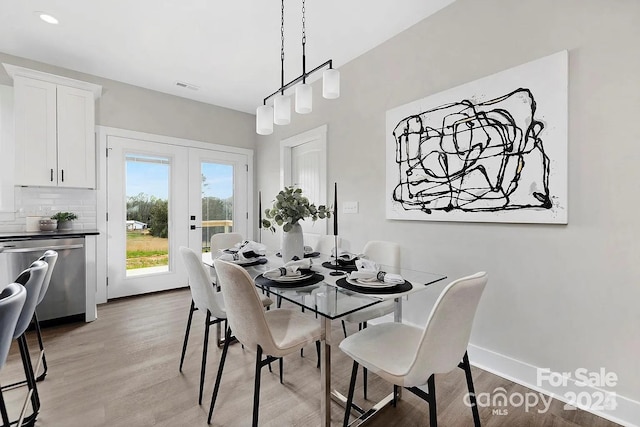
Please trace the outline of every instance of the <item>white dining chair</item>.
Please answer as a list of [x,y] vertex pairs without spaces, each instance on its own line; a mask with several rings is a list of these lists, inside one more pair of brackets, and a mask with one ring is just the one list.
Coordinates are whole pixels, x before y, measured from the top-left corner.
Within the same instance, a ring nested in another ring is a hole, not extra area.
[[[256,358],[252,426],[258,426],[261,369],[266,365],[287,355],[295,352],[307,345],[323,339],[320,324],[317,320],[293,309],[274,309],[267,311],[263,309],[259,294],[253,280],[243,268],[234,264],[216,259],[214,263],[225,300],[229,326],[225,335],[229,336],[232,330],[237,339],[247,350],[256,352]],[[228,347],[227,340],[224,349],[212,397],[208,421],[210,424],[222,374],[224,358]]]
[[[47,270],[47,263],[43,261],[38,260],[34,262],[15,279],[15,283],[22,285],[26,291],[26,296],[25,301],[17,321],[13,334],[13,339],[17,340],[26,380],[27,390],[19,419],[10,423],[20,425],[24,422],[27,425],[33,425],[38,415],[40,407],[40,401],[37,388],[34,368],[32,364],[25,332],[30,324],[33,317],[42,285],[44,281]],[[3,391],[24,383],[23,382],[7,385],[0,388]],[[32,411],[30,415],[25,417],[26,408],[29,401],[31,402],[31,407]]]
[[[13,338],[18,319],[25,303],[27,293],[25,287],[17,283],[12,283],[5,287],[0,293],[0,372],[4,368]],[[10,422],[1,386],[0,389],[0,415],[2,419],[2,426],[9,426]]]
[[[480,272],[473,275],[461,278],[452,282],[442,291],[431,312],[424,329],[401,323],[386,323],[375,325],[349,336],[340,343],[340,349],[354,360],[343,425],[347,427],[352,405],[356,378],[359,364],[394,385],[394,402],[398,387],[403,387],[429,403],[430,427],[437,427],[435,381],[434,374],[451,372],[456,366],[462,368],[465,373],[475,427],[481,426],[467,351],[473,321],[478,304],[488,279],[487,273]],[[417,387],[428,384],[428,393]]]
[[[319,253],[327,256],[331,255],[332,251],[336,244],[336,240],[335,236],[331,235],[326,235],[319,238],[315,247],[314,246],[314,251],[319,252]],[[342,240],[340,237],[337,237],[337,242],[338,248],[340,247]]]
[[[363,250],[363,255],[368,259],[372,260],[381,265],[384,270],[388,273],[400,273],[400,261],[401,249],[398,243],[386,241],[369,241],[365,246]],[[345,338],[347,337],[346,322],[358,324],[358,329],[361,330],[367,328],[368,324],[367,322],[373,319],[381,317],[394,312],[395,308],[395,301],[391,300],[386,300],[372,306],[345,316],[342,322],[343,331]],[[367,399],[367,370],[363,367],[363,380],[364,386],[363,390],[364,398]]]
[[[210,249],[212,256],[220,250],[232,247],[236,244],[242,242],[244,237],[239,233],[218,233],[211,236],[210,243]],[[192,298],[190,305],[188,318],[184,337],[179,369],[180,373],[182,370],[187,348],[189,335],[192,322],[193,314],[197,309]],[[217,337],[217,345],[221,346],[220,337]]]
[[[225,305],[222,293],[216,290],[210,281],[210,277],[198,254],[190,248],[184,247],[180,247],[180,252],[187,270],[192,298],[196,309],[206,314],[204,338],[199,389],[199,404],[202,404],[202,400],[205,376],[210,326],[223,322],[226,330],[226,325],[227,315],[225,309]],[[268,297],[263,297],[260,301],[261,307],[271,305],[272,301]]]

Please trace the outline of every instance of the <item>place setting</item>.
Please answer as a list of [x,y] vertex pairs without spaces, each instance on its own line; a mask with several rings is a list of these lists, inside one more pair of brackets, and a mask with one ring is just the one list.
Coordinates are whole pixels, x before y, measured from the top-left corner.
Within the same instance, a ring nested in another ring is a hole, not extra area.
[[[316,258],[320,256],[320,252],[314,250],[311,246],[306,246],[306,244],[303,248],[304,252],[304,258]],[[281,251],[276,253],[276,256],[281,258],[282,257],[282,253]]]
[[412,289],[412,284],[404,279],[401,275],[387,272],[381,270],[379,265],[371,260],[363,258],[359,258],[354,261],[355,271],[350,271],[347,276],[336,281],[337,286],[356,292],[371,294],[394,294],[408,291]]
[[231,262],[244,267],[248,267],[266,264],[268,260],[266,256],[266,246],[261,243],[249,240],[244,241],[239,243],[230,248],[220,250],[220,254],[216,258],[225,261]]
[[323,281],[325,277],[312,269],[312,261],[309,257],[301,260],[293,260],[286,263],[282,267],[273,268],[262,273],[255,278],[256,284],[267,287],[296,288],[313,285]]

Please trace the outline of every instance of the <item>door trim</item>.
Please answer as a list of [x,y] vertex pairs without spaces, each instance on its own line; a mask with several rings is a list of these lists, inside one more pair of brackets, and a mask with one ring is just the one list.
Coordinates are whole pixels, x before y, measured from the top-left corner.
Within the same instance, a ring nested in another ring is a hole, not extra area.
[[[317,204],[324,204],[328,206],[327,165],[327,125],[325,124],[318,127],[290,137],[280,141],[280,188],[284,188],[285,184],[291,182],[291,154],[294,147],[313,141],[318,141],[321,148],[320,161],[320,192],[323,200],[312,201]],[[320,234],[325,236],[328,232],[328,221],[324,221]]]
[[[248,163],[247,168],[247,190],[249,195],[253,195],[254,187],[254,150],[243,148],[173,137],[154,134],[98,125],[96,129],[97,148],[97,186],[96,190],[97,194],[96,219],[97,229],[99,233],[96,240],[97,261],[96,266],[97,273],[96,292],[96,304],[107,303],[107,252],[107,222],[106,218],[108,197],[107,166],[107,140],[109,136],[121,137],[182,146],[192,148],[198,148],[229,153],[243,154],[247,156]],[[253,197],[249,196],[247,201],[249,229],[254,222],[253,205]]]
[[309,142],[318,138],[322,147],[321,164],[321,182],[324,187],[325,201],[327,190],[327,175],[326,171],[327,161],[327,124],[318,127],[293,136],[280,141],[280,187],[283,188],[286,182],[290,182],[291,178],[291,152],[293,147]]

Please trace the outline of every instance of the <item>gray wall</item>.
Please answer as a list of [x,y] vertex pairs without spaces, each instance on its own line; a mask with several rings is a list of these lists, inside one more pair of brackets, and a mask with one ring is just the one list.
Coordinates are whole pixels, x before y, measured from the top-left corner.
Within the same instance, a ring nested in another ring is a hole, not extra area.
[[[307,116],[294,115],[291,125],[276,129],[272,136],[257,138],[257,189],[262,191],[264,205],[279,189],[279,140],[326,123],[328,127],[328,182],[338,182],[341,201],[359,201],[360,214],[342,215],[340,230],[355,251],[371,239],[395,240],[402,244],[404,267],[446,273],[451,279],[481,270],[489,271],[490,280],[477,314],[471,344],[519,362],[560,372],[572,372],[581,367],[596,372],[601,366],[619,375],[615,393],[640,401],[640,372],[637,358],[640,353],[639,223],[637,219],[640,148],[640,54],[640,2],[633,0],[481,0],[460,0],[348,64],[338,64],[342,79],[342,97],[334,101],[322,100],[319,85],[315,86],[314,112]],[[565,226],[385,220],[385,114],[386,110],[565,49],[569,51],[569,224]],[[422,325],[441,285],[408,301],[405,318]],[[278,246],[278,238],[263,231],[265,242]]]
[[[5,54],[0,52],[0,62],[24,67],[102,85],[104,94],[96,103],[96,124],[106,126],[225,145],[253,149],[255,142],[255,121],[253,115],[186,99],[66,69]],[[12,80],[0,66],[0,84],[13,85]]]

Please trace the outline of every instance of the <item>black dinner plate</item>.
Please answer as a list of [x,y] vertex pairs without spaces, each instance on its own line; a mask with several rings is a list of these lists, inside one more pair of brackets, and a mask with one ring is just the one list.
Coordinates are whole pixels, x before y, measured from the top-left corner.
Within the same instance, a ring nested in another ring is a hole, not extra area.
[[341,278],[336,281],[336,285],[345,289],[360,293],[369,294],[393,294],[397,293],[406,292],[412,289],[412,284],[406,280],[405,283],[396,285],[392,287],[379,288],[363,287],[351,284],[352,283],[347,282],[346,278]]
[[262,274],[258,275],[255,279],[256,284],[260,285],[264,287],[287,288],[297,288],[316,284],[324,280],[324,275],[315,272],[312,276],[304,280],[288,282],[279,282],[266,278]]
[[358,268],[354,265],[338,265],[335,264],[331,261],[326,261],[322,263],[322,266],[326,268],[335,270],[349,272],[358,270],[356,269]]

